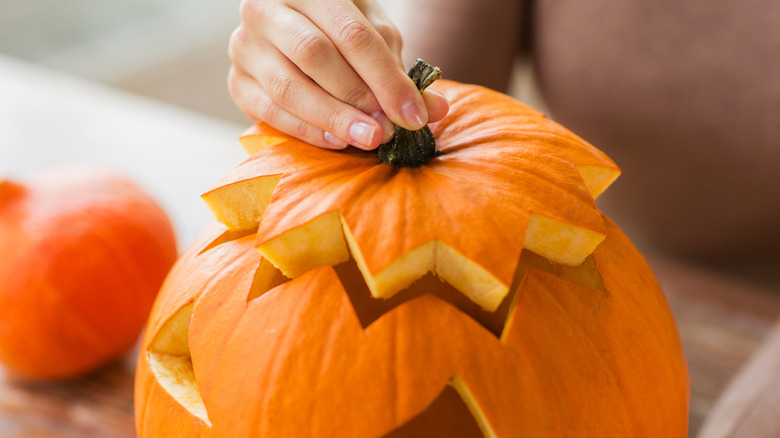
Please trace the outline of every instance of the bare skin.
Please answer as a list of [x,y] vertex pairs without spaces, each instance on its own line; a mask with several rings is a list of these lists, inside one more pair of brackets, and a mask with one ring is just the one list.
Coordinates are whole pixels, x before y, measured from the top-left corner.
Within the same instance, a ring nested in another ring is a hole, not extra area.
[[228,79],[230,91],[239,108],[251,118],[264,121],[284,132],[324,148],[341,149],[351,144],[364,149],[372,149],[392,137],[394,123],[412,130],[420,129],[427,122],[441,119],[447,112],[446,98],[432,91],[420,93],[405,73],[401,59],[401,36],[381,9],[371,0],[319,0],[244,0],[241,5],[241,24],[231,37],[229,52],[233,63]]
[[[764,0],[728,2],[705,0],[648,2],[640,0],[566,0],[545,2],[449,0],[394,0],[394,7],[401,12],[397,24],[404,41],[405,62],[400,61],[400,39],[382,13],[370,12],[374,24],[389,46],[381,60],[369,58],[351,74],[344,66],[354,61],[347,55],[339,66],[317,65],[323,73],[334,67],[351,84],[349,92],[323,82],[323,89],[342,104],[321,112],[329,115],[321,120],[309,119],[294,101],[300,99],[308,109],[316,99],[304,95],[311,87],[288,99],[276,99],[282,109],[299,117],[287,122],[272,105],[255,105],[269,100],[258,90],[274,90],[273,85],[233,86],[235,99],[245,112],[261,120],[270,113],[286,130],[325,147],[324,130],[348,142],[348,122],[381,109],[394,123],[406,123],[399,109],[415,92],[401,79],[402,66],[419,56],[442,68],[448,79],[482,84],[505,92],[515,57],[524,48],[530,48],[542,91],[551,116],[609,154],[622,168],[624,175],[599,201],[601,207],[642,246],[731,265],[780,258],[780,36],[775,18],[780,16],[780,3]],[[388,63],[390,51],[398,67],[391,76],[382,79],[391,85],[383,89],[368,71],[371,63]],[[234,69],[254,72],[255,83],[262,84],[267,71],[249,65],[234,48]],[[436,100],[426,99],[427,117],[434,121],[447,111]],[[244,5],[244,27],[254,29],[262,24]],[[296,41],[293,31],[276,30],[281,40]],[[304,66],[301,70],[317,81],[317,72]],[[360,10],[366,12],[377,5],[359,2]],[[262,35],[248,38],[263,41]]]

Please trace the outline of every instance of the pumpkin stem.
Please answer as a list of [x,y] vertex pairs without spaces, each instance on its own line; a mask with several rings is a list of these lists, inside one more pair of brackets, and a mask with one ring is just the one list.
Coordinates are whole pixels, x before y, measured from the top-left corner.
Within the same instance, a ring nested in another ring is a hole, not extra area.
[[[433,135],[427,125],[416,131],[410,131],[398,126],[395,127],[395,136],[390,142],[380,145],[378,150],[379,162],[383,164],[390,164],[396,167],[419,167],[425,164],[438,153]],[[431,66],[419,58],[407,73],[421,92],[436,80],[441,78],[440,68]]]

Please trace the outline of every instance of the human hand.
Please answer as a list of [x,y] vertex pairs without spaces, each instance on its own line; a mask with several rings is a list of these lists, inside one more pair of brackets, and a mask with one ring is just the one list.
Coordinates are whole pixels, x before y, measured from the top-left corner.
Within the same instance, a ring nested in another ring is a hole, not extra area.
[[372,0],[241,0],[241,24],[231,36],[230,55],[233,63],[228,80],[231,95],[240,109],[252,119],[263,121],[288,134],[324,148],[343,149],[349,144],[364,149],[373,149],[392,138],[395,123],[409,130],[421,129],[426,123],[442,119],[448,111],[447,98],[432,90],[426,90],[421,94],[404,70],[401,59],[401,36],[381,8]]

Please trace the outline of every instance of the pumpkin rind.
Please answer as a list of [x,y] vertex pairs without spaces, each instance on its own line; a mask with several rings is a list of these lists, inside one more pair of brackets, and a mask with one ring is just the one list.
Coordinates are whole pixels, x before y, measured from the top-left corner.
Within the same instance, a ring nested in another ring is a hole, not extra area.
[[[508,437],[523,436],[684,437],[687,433],[688,375],[679,337],[662,292],[647,263],[615,225],[597,210],[593,201],[620,173],[611,161],[593,147],[531,109],[486,89],[445,82],[434,86],[449,96],[452,108],[447,119],[431,126],[442,154],[418,169],[393,169],[366,152],[321,150],[291,138],[261,123],[244,135],[242,145],[254,155],[203,196],[223,225],[209,228],[173,269],[154,308],[140,354],[136,385],[137,428],[141,437],[177,435],[213,437],[381,436],[404,426],[426,410],[448,385],[454,387],[486,436]],[[186,328],[187,352],[179,355],[193,364],[187,385],[197,388],[202,405],[188,411],[165,389],[161,372],[150,366],[149,355],[159,353],[160,340],[178,313],[192,304],[191,322]],[[396,304],[376,317],[366,318],[349,295],[362,291]],[[453,286],[483,309],[467,310],[445,298]],[[343,262],[349,259],[363,275],[346,276]],[[265,205],[242,203],[242,197],[269,200]],[[423,278],[430,270],[450,284]],[[485,321],[506,311],[504,324]],[[529,249],[528,227],[539,236]],[[263,184],[271,194],[251,192]]]

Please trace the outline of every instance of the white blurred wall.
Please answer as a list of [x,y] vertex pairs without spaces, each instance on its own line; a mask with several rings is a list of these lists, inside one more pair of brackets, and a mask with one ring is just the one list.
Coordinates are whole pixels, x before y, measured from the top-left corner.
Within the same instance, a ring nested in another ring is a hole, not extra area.
[[[0,0],[0,52],[48,67],[187,108],[226,120],[245,124],[250,122],[234,105],[227,91],[226,78],[229,65],[227,46],[230,34],[239,22],[239,0]],[[396,16],[393,0],[378,0],[392,18]]]
[[183,0],[0,0],[0,53],[6,54],[78,76],[104,83],[222,118],[246,123],[247,119],[235,108],[228,94],[225,80],[228,68],[227,43],[230,34],[238,22],[238,1]]

